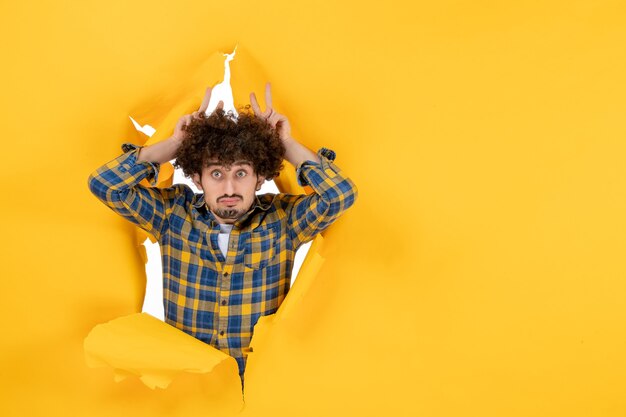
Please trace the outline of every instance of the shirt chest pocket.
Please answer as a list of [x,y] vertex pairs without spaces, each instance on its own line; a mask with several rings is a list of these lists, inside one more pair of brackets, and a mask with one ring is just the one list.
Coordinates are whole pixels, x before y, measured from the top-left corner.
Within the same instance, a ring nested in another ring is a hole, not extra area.
[[256,269],[260,269],[267,266],[277,253],[277,232],[273,229],[262,229],[250,233],[250,235],[245,244],[244,261],[244,265],[249,268]]

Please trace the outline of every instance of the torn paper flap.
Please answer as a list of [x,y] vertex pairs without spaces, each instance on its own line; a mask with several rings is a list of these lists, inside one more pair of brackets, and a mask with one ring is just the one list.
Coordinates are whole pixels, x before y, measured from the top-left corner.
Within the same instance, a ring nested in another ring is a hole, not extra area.
[[225,361],[229,363],[233,373],[238,373],[238,367],[235,359],[207,344],[145,313],[131,314],[97,326],[90,332],[84,342],[84,348],[87,365],[91,367],[111,366],[114,370],[116,381],[132,374],[137,377],[150,388],[166,388],[177,375],[184,372],[195,373],[209,373],[219,364]]

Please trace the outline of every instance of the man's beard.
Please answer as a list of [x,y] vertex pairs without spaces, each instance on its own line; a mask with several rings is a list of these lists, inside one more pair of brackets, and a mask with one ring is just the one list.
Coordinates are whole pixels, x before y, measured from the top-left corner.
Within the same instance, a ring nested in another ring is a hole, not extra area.
[[217,208],[216,209],[212,211],[219,217],[225,219],[237,219],[243,215],[245,213],[244,210],[240,210],[232,208],[225,209]]

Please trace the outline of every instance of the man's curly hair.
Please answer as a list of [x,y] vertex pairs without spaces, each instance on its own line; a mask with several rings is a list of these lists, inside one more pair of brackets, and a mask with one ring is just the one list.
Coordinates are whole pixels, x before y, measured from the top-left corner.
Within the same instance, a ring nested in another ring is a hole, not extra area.
[[237,161],[243,160],[251,162],[256,174],[264,176],[269,180],[279,175],[279,171],[283,168],[282,162],[285,155],[285,148],[277,132],[266,120],[257,117],[249,111],[249,105],[240,111],[238,118],[233,117],[232,113],[226,113],[221,109],[217,109],[207,117],[203,112],[185,127],[185,137],[176,153],[174,166],[182,169],[187,178],[196,173],[200,174],[209,161],[217,161],[223,165],[228,166]]

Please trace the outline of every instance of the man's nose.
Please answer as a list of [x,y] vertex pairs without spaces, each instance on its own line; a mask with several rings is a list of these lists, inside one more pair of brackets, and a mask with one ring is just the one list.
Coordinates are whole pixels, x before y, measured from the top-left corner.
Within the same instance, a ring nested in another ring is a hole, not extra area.
[[226,179],[224,186],[224,192],[225,194],[230,196],[234,194],[235,192],[235,188],[233,180],[229,179]]

